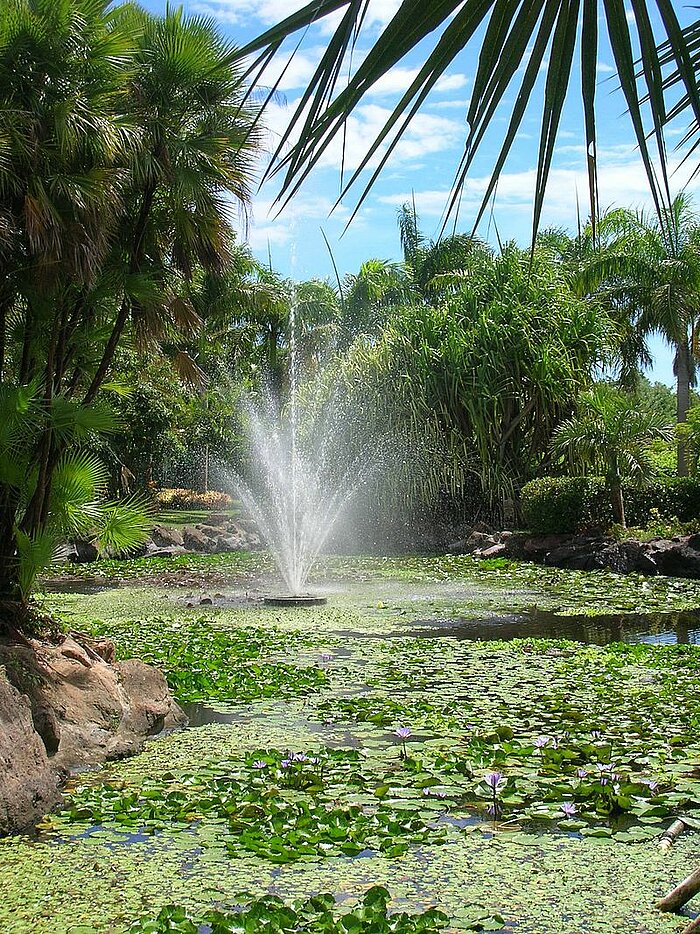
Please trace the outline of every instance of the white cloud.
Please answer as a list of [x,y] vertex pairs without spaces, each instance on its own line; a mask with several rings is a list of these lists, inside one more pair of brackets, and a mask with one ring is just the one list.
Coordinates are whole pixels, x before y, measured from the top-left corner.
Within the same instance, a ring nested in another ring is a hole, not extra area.
[[[644,168],[638,159],[630,157],[626,159],[611,159],[599,166],[600,201],[602,209],[614,206],[649,209],[653,205]],[[562,226],[572,229],[576,222],[577,193],[582,214],[587,214],[587,177],[584,169],[556,168],[550,173],[541,226]],[[533,168],[525,171],[503,173],[499,181],[494,212],[497,224],[503,226],[502,235],[509,237],[508,226],[512,221],[521,229],[523,216],[531,213],[537,171]],[[427,217],[441,218],[452,193],[447,188],[412,192],[405,192],[379,197],[379,202],[399,207],[409,196],[415,197],[418,213]],[[489,180],[488,176],[469,178],[462,191],[460,214],[465,225],[479,208]],[[671,160],[671,182],[675,191],[684,187],[691,193],[700,193],[700,179],[691,180],[692,166],[681,164],[679,159]]]
[[[307,0],[192,0],[191,9],[196,13],[212,17],[223,23],[237,25],[243,23],[249,25],[251,18],[264,27],[274,25],[307,5]],[[376,31],[384,27],[399,8],[401,0],[372,0],[362,28]],[[342,10],[324,18],[320,25],[324,32],[330,32],[337,24],[342,16]]]
[[[294,243],[299,236],[303,225],[307,225],[309,221],[318,221],[320,226],[328,223],[330,213],[333,208],[333,201],[325,196],[302,192],[296,195],[279,216],[280,206],[270,198],[262,197],[255,198],[247,233],[247,241],[253,250],[264,251],[268,244],[281,246]],[[349,210],[340,204],[333,212],[333,225],[344,225],[349,216]],[[308,225],[303,229],[308,230]]]
[[[344,134],[339,134],[331,142],[316,166],[314,171],[324,168],[352,171],[359,166],[369,146],[378,134],[391,114],[391,109],[375,103],[359,105],[347,120]],[[404,163],[416,163],[431,154],[446,151],[463,141],[464,128],[462,123],[437,114],[421,112],[414,117],[396,146],[388,165],[394,168]],[[290,101],[287,106],[271,104],[267,111],[265,121],[273,140],[277,140],[282,136],[299,101]],[[369,168],[376,167],[386,149],[386,142],[369,163]]]
[[[386,95],[397,95],[406,91],[419,74],[419,68],[407,68],[399,66],[395,66],[382,76],[372,87],[368,93],[375,96]],[[446,93],[461,89],[467,85],[468,81],[466,74],[455,73],[450,75],[445,75],[436,82],[434,93]]]

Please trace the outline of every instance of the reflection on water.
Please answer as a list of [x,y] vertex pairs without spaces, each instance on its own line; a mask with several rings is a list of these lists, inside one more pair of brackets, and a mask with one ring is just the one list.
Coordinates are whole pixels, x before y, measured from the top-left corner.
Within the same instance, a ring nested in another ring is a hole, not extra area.
[[417,628],[412,634],[418,637],[432,638],[449,636],[454,638],[486,641],[522,638],[545,638],[575,640],[584,643],[603,645],[612,642],[660,644],[700,644],[700,610],[649,614],[616,614],[593,616],[564,616],[548,611],[533,609],[521,613],[485,618],[454,620],[416,620],[413,625]]

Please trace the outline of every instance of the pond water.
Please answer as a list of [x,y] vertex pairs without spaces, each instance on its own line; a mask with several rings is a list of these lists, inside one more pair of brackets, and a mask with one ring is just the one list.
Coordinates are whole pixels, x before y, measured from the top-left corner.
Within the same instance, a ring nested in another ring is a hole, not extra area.
[[413,635],[422,638],[441,638],[448,637],[471,640],[507,640],[527,638],[564,639],[590,644],[603,645],[614,642],[668,645],[683,644],[700,645],[700,610],[665,613],[641,613],[585,615],[562,615],[533,608],[520,613],[479,619],[415,620]]
[[[673,934],[680,920],[657,913],[653,902],[695,868],[697,836],[689,829],[663,859],[658,853],[658,835],[680,813],[700,823],[700,586],[693,581],[648,580],[510,566],[487,568],[450,558],[346,559],[320,573],[329,605],[305,610],[262,607],[263,581],[222,584],[210,584],[204,559],[195,590],[136,585],[104,592],[47,594],[47,604],[73,627],[111,635],[121,656],[138,655],[163,668],[189,717],[189,728],[149,741],[140,755],[71,780],[64,808],[47,821],[38,837],[0,841],[0,931],[16,934],[96,934],[167,930],[154,919],[166,905],[179,905],[200,931],[212,907],[231,912],[248,899],[272,894],[290,900],[328,891],[345,912],[374,884],[387,885],[393,910],[415,913],[434,905],[451,917],[449,931],[484,929],[521,934]],[[191,599],[194,593],[212,597],[208,604]]]

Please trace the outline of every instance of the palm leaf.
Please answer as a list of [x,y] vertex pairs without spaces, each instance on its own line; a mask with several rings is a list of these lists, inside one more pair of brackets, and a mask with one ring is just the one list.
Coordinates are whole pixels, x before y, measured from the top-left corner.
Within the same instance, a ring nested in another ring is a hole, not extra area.
[[[370,89],[399,61],[437,30],[442,29],[417,76],[391,114],[339,196],[344,197],[383,146],[380,162],[358,200],[359,207],[419,107],[461,50],[480,28],[486,27],[469,112],[465,154],[455,175],[455,191],[448,208],[454,211],[474,157],[516,73],[524,67],[519,93],[480,211],[481,216],[496,185],[533,92],[541,59],[549,54],[538,156],[533,223],[535,231],[541,212],[564,102],[570,86],[574,48],[580,34],[583,47],[580,84],[584,107],[591,212],[595,217],[597,204],[595,88],[598,53],[597,16],[603,15],[620,83],[657,210],[670,203],[663,129],[668,117],[666,99],[669,83],[663,77],[664,66],[673,67],[683,95],[679,107],[700,115],[700,96],[688,43],[691,34],[683,32],[670,0],[655,0],[667,42],[660,52],[646,1],[631,0],[630,24],[623,0],[467,0],[405,0],[348,82],[340,87],[342,68],[357,41],[368,0],[317,0],[259,37],[240,51],[242,56],[260,52],[257,62],[267,66],[286,38],[341,9],[342,17],[282,139],[267,174],[283,172],[280,200],[292,197]],[[642,106],[648,100],[652,123],[651,133],[661,172],[657,178]],[[633,25],[638,35],[641,69],[638,76],[632,40]],[[288,146],[295,135],[299,141]]]
[[100,519],[96,539],[100,553],[123,555],[135,550],[147,540],[154,523],[153,510],[149,500],[141,496],[135,496],[125,500],[107,503],[101,509]]

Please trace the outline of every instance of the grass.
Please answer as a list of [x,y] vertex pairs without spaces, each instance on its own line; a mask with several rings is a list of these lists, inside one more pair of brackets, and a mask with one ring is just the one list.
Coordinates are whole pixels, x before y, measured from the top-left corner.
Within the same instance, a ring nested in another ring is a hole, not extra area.
[[241,503],[235,502],[230,509],[224,510],[165,509],[158,511],[156,518],[157,523],[168,528],[180,528],[201,523],[207,523],[214,515],[219,516],[224,515],[229,519],[235,519],[241,516]]

